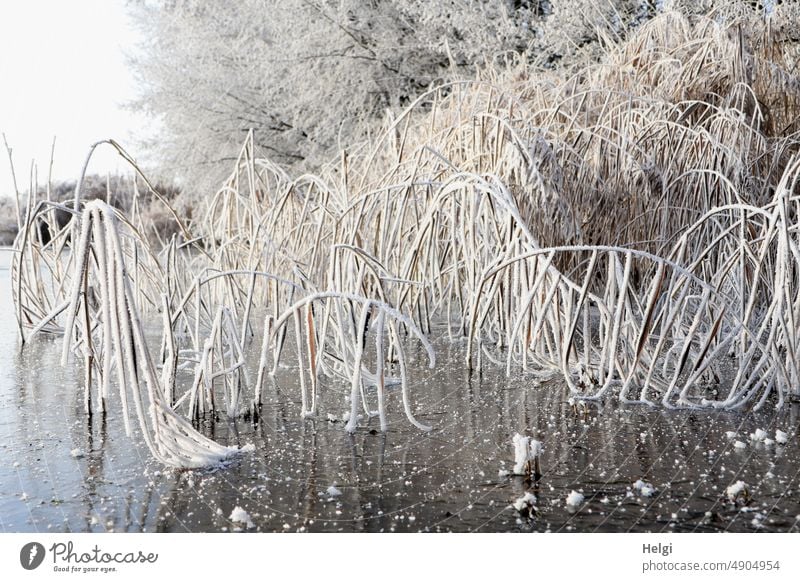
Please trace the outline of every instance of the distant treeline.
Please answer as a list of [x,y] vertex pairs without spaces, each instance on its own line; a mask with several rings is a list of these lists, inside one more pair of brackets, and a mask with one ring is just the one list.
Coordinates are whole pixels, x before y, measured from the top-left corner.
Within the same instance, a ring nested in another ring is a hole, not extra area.
[[[95,174],[85,177],[81,189],[81,201],[87,201],[97,199],[105,200],[111,205],[127,214],[131,214],[135,203],[139,212],[147,216],[160,236],[168,238],[175,230],[174,221],[160,202],[153,203],[156,198],[141,179],[128,175],[103,176]],[[14,197],[0,197],[0,246],[12,246],[19,229],[18,225],[19,219]],[[77,181],[73,180],[54,182],[49,188],[49,199],[70,206],[74,197]],[[180,197],[181,190],[172,184],[157,183],[155,188],[161,196],[172,202],[177,201]],[[28,192],[21,195],[20,204],[22,221],[27,216]],[[38,191],[37,199],[48,199],[47,188],[42,186]],[[186,207],[181,209],[191,217],[191,207]],[[64,225],[69,219],[69,214],[65,212],[63,218]]]

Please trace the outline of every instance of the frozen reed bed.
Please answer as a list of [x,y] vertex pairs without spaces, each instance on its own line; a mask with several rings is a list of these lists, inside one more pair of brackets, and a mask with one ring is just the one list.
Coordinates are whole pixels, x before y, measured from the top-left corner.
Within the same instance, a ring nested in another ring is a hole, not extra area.
[[[452,83],[431,91],[388,122],[379,137],[347,152],[316,175],[294,177],[258,155],[249,135],[229,178],[205,204],[203,214],[186,223],[163,202],[182,234],[165,241],[134,204],[128,217],[101,202],[83,203],[78,190],[72,207],[32,199],[17,241],[13,270],[16,316],[24,342],[39,333],[64,334],[64,357],[73,354],[84,365],[86,412],[107,407],[115,385],[127,420],[130,401],[153,454],[168,465],[194,466],[232,453],[197,434],[189,422],[221,413],[231,417],[259,415],[263,385],[282,360],[293,358],[299,371],[302,416],[317,416],[321,391],[338,383],[346,388],[347,430],[356,431],[360,414],[379,417],[382,431],[388,429],[386,387],[399,384],[404,416],[421,430],[430,428],[415,418],[407,369],[409,345],[421,345],[431,366],[436,363],[428,337],[434,320],[445,320],[450,338],[466,338],[466,364],[478,372],[486,365],[503,365],[508,374],[562,375],[575,399],[611,398],[672,408],[780,406],[800,391],[800,252],[797,227],[800,142],[795,125],[800,85],[791,64],[795,54],[777,31],[749,21],[727,25],[668,14],[645,26],[624,45],[612,48],[603,63],[573,72],[536,72],[514,64],[486,71],[478,81]],[[160,311],[161,346],[147,344],[140,318]],[[73,214],[67,228],[55,228],[56,210]],[[56,234],[46,244],[38,233],[43,222]],[[192,381],[177,381],[186,370]]]

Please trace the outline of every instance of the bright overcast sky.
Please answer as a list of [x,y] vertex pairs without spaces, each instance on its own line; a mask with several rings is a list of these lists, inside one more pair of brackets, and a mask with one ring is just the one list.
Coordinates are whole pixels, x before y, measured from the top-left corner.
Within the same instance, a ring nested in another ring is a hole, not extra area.
[[[52,139],[57,137],[53,173],[55,179],[77,179],[89,146],[100,139],[115,138],[135,157],[140,157],[131,147],[132,135],[139,135],[136,118],[121,106],[134,96],[134,82],[125,65],[125,54],[133,51],[137,37],[127,17],[124,0],[0,0],[0,133],[4,133],[13,151],[14,164],[20,189],[27,190],[32,159],[37,162],[40,183],[46,182]],[[93,157],[89,172],[127,171],[124,162],[105,145]],[[0,138],[0,195],[11,195],[13,191],[7,156]]]

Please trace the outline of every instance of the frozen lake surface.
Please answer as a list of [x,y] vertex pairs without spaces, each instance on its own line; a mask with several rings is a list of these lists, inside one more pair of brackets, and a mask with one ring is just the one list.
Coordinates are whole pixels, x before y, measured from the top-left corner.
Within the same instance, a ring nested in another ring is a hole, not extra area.
[[[153,531],[216,532],[248,528],[229,519],[237,506],[248,512],[254,531],[555,531],[798,531],[800,511],[800,455],[796,434],[800,409],[795,403],[778,412],[685,412],[606,404],[575,414],[561,382],[536,385],[531,377],[507,377],[497,368],[470,379],[463,364],[463,345],[436,340],[437,366],[433,371],[420,364],[409,371],[418,419],[435,427],[427,434],[406,422],[397,391],[389,392],[390,431],[381,435],[376,417],[349,436],[343,422],[326,420],[328,412],[341,419],[347,387],[323,384],[320,419],[301,421],[296,374],[285,368],[267,385],[264,411],[258,422],[221,420],[204,424],[202,430],[217,441],[232,445],[254,444],[256,450],[223,466],[205,470],[170,470],[154,462],[140,438],[125,436],[118,402],[113,398],[109,414],[90,418],[84,413],[78,368],[60,368],[60,341],[41,337],[20,352],[12,308],[7,253],[0,251],[0,498],[0,530],[7,532]],[[542,476],[536,484],[499,474],[513,466],[512,435],[523,431],[543,441]],[[741,479],[752,497],[746,505],[729,502],[725,489]],[[790,433],[787,444],[755,442],[749,436],[760,428],[773,440],[777,428]],[[529,491],[536,495],[536,512],[520,513],[510,505]],[[586,498],[576,509],[564,502],[574,489]],[[424,362],[423,353],[408,352],[418,362]]]

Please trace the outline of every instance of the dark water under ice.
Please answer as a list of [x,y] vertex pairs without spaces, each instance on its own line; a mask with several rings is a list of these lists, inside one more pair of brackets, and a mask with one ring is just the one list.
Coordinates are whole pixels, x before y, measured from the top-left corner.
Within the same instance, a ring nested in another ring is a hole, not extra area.
[[[536,386],[530,377],[505,378],[502,370],[487,370],[482,378],[468,377],[463,365],[463,345],[436,342],[438,365],[434,371],[418,365],[411,370],[413,405],[420,420],[435,427],[427,434],[406,422],[397,390],[389,390],[390,431],[381,435],[376,417],[348,436],[341,422],[325,421],[328,413],[340,417],[345,409],[345,386],[325,386],[319,420],[300,420],[296,373],[284,368],[267,388],[263,415],[258,422],[221,420],[203,429],[216,440],[233,445],[255,444],[255,451],[214,470],[169,470],[152,461],[140,437],[126,437],[115,399],[107,416],[88,419],[83,411],[79,372],[59,367],[60,342],[42,339],[19,351],[11,304],[7,252],[0,256],[0,531],[141,531],[220,532],[243,527],[229,519],[234,507],[245,509],[255,526],[249,531],[555,531],[798,531],[800,508],[800,449],[795,435],[800,411],[796,403],[777,413],[675,412],[609,404],[576,416],[567,402],[564,387],[557,382]],[[498,474],[513,467],[512,434],[525,431],[543,441],[542,478],[533,484]],[[752,499],[746,507],[725,501],[725,488],[738,480],[746,482]],[[773,439],[777,427],[791,434],[787,445],[755,443],[748,436],[759,427]],[[529,490],[537,496],[536,513],[521,515],[510,504]],[[577,511],[566,507],[565,498],[574,489],[586,497]],[[646,498],[632,484],[641,478],[656,490]],[[420,363],[424,353],[411,350],[411,356]],[[747,444],[745,448],[734,448],[735,439]]]

